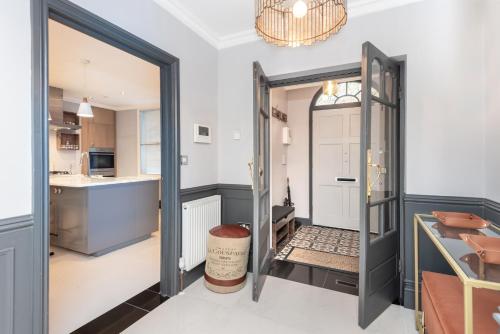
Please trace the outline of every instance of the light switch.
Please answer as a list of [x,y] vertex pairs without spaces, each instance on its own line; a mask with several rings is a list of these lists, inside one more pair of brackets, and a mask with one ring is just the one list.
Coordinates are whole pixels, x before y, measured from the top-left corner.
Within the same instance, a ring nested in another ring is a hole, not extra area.
[[186,155],[181,155],[181,165],[188,165],[188,156]]
[[235,131],[237,130],[233,131],[233,137],[232,135],[233,140],[240,140],[241,136],[240,131]]

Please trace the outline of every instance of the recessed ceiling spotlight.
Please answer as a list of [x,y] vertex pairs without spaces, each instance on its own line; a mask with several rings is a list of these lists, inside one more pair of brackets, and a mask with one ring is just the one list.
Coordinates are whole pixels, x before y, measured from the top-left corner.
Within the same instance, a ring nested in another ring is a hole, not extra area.
[[125,95],[125,91],[121,91],[121,95],[124,96]]

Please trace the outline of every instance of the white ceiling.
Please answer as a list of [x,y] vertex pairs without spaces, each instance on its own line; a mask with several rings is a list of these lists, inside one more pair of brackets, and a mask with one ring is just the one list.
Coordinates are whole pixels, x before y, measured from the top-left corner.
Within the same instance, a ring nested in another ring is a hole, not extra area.
[[[64,100],[70,102],[79,102],[85,96],[89,96],[91,104],[116,110],[156,108],[160,103],[160,73],[158,67],[143,60],[57,22],[50,20],[49,25],[49,85],[64,89]],[[84,59],[91,60],[87,68],[87,78],[85,86],[84,79],[85,68],[82,63]]]
[[[157,4],[170,13],[219,50],[220,49],[257,40],[258,37],[254,29],[254,0],[154,0]],[[391,8],[405,5],[424,0],[346,0],[348,4],[348,11],[349,19],[359,16]]]

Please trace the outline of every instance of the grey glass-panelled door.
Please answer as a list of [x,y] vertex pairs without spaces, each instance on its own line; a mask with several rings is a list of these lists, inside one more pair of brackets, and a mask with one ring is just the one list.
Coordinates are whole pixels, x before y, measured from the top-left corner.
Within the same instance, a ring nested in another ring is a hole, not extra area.
[[264,284],[272,254],[270,243],[270,178],[269,174],[270,170],[270,163],[269,144],[270,132],[269,105],[270,89],[268,80],[258,62],[254,62],[253,67],[254,81],[254,153],[252,170],[254,207],[252,231],[253,245],[253,300],[258,301],[261,292]]
[[360,246],[359,325],[364,329],[399,297],[399,207],[399,157],[400,153],[399,142],[399,65],[381,52],[367,41],[362,48],[362,89],[361,182]]

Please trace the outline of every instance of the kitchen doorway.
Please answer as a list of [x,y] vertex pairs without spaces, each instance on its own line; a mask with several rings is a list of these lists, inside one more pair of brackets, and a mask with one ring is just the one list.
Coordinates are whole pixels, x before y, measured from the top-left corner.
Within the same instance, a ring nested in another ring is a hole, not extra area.
[[[35,255],[36,271],[40,289],[35,289],[34,313],[37,323],[33,326],[48,334],[49,302],[48,294],[49,270],[50,195],[55,191],[49,186],[49,153],[50,115],[49,110],[53,97],[53,90],[49,89],[50,53],[47,52],[49,48],[49,26],[51,21],[72,29],[154,65],[159,68],[160,93],[158,111],[160,122],[159,149],[156,159],[161,161],[160,173],[161,177],[157,179],[161,187],[161,193],[156,189],[155,200],[150,201],[158,211],[159,202],[161,206],[161,233],[158,237],[161,244],[158,261],[160,268],[157,287],[143,287],[147,290],[157,289],[156,293],[164,297],[175,295],[179,289],[177,266],[179,254],[180,227],[179,180],[179,60],[156,47],[140,39],[68,1],[58,0],[45,1],[32,1],[33,71],[33,141],[34,187]],[[109,235],[119,238],[109,245],[108,240],[96,239],[90,254],[100,255],[99,251],[91,253],[96,249],[106,253],[113,252],[115,243],[118,249],[128,242],[120,243],[127,238],[132,243],[140,240],[130,239],[130,235],[120,239],[123,234],[119,228]],[[122,191],[118,191],[119,196],[111,196],[102,192],[104,188],[99,186],[92,189],[100,199],[92,200],[88,192],[86,198],[95,205],[100,205],[105,200],[110,199],[117,203],[121,202],[118,197],[126,194]],[[57,136],[57,144],[66,149],[76,150],[82,143],[77,141],[75,134],[66,132],[67,136]],[[92,157],[88,157],[87,172],[94,168],[99,169],[101,163],[111,162],[112,159],[102,159],[98,154],[109,155],[109,151],[98,151],[92,163]],[[88,128],[96,132],[108,125],[111,113],[100,113],[100,123]],[[109,131],[101,131],[103,136],[94,136],[94,140],[108,144],[114,139],[109,136]],[[74,116],[61,114],[61,124],[71,127],[76,125],[77,121],[69,121]],[[92,182],[108,185],[110,180],[93,180],[81,179],[79,183]],[[64,193],[72,193],[64,185],[60,185],[54,190],[60,195],[59,189],[64,189]],[[96,216],[104,216],[108,210],[101,208]],[[90,148],[98,145],[90,143],[87,154],[93,152]],[[101,106],[92,106],[95,112],[99,113]],[[64,232],[71,233],[71,226],[66,226]],[[107,174],[112,166],[108,163],[105,169]],[[86,112],[79,108],[77,114]],[[86,253],[83,248],[79,252]]]

